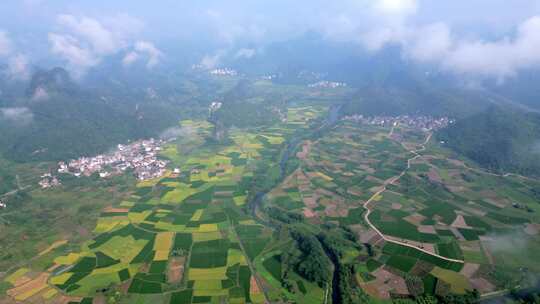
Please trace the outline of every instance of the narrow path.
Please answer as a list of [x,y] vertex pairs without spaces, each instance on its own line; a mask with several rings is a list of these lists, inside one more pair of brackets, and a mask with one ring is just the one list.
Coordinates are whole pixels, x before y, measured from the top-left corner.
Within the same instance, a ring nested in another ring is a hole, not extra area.
[[265,299],[265,304],[270,304],[269,298],[265,288],[264,287],[260,279],[256,274],[257,274],[255,267],[253,265],[251,260],[247,254],[241,239],[239,237],[235,226],[233,226],[232,229],[233,230],[235,235],[238,240],[239,245],[246,259],[246,261],[253,277],[254,277],[259,289],[263,294]]
[[[388,242],[412,248],[423,252],[432,256],[434,256],[450,262],[465,263],[461,260],[448,258],[408,243],[391,239],[385,235],[369,220],[369,215],[371,214],[371,210],[368,205],[375,200],[380,194],[387,190],[387,186],[392,184],[397,181],[410,169],[412,161],[422,156],[417,153],[426,150],[426,145],[432,137],[432,133],[430,133],[422,144],[420,149],[408,151],[415,156],[407,160],[407,168],[403,170],[400,174],[389,179],[385,181],[381,189],[375,193],[363,204],[363,208],[367,210],[364,216],[364,219],[369,226],[383,239]],[[393,134],[393,127],[389,135]]]
[[26,185],[28,186],[24,186],[6,193],[0,195],[0,198],[10,196],[16,194],[17,192],[25,190],[31,187],[31,185]]
[[398,124],[394,124],[391,129],[388,135],[387,134],[388,138],[391,138],[392,134],[393,135],[395,128],[397,125]]
[[499,174],[491,172],[477,168],[475,168],[468,166],[464,161],[463,163],[463,167],[471,171],[476,172],[482,174],[494,176],[499,177],[511,177],[509,176],[517,177],[522,179],[531,180],[535,180],[535,179],[525,176],[515,173],[509,173]]

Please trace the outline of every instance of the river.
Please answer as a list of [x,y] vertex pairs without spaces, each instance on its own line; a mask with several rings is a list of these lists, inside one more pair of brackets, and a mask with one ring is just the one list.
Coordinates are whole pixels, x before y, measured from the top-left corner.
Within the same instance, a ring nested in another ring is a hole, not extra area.
[[[339,119],[339,113],[342,106],[341,104],[331,106],[326,117],[319,127],[309,132],[305,132],[301,134],[296,134],[286,142],[286,146],[281,154],[281,157],[279,162],[280,170],[280,177],[274,186],[279,185],[287,176],[287,163],[296,150],[297,146],[304,140],[310,138],[318,138],[327,130],[335,125]],[[340,280],[339,276],[340,270],[339,260],[325,249],[327,255],[334,267],[332,281],[332,304],[341,304],[341,297],[338,286]],[[257,216],[257,211],[261,206],[268,191],[261,191],[256,194],[250,202],[248,202],[248,207],[253,217],[262,224],[272,227],[276,227],[273,224],[262,219]]]

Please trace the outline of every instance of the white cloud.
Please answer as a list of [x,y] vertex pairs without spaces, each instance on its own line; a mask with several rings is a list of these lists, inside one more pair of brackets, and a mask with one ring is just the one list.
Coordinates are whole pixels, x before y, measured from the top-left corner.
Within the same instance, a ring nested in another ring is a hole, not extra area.
[[124,13],[121,13],[114,16],[104,18],[102,23],[106,28],[110,28],[114,34],[125,39],[138,34],[144,29],[145,25],[143,21],[128,14]]
[[207,69],[209,70],[217,67],[220,63],[223,57],[227,54],[226,50],[222,49],[211,55],[205,55],[201,60],[199,64],[202,68]]
[[75,77],[79,77],[85,73],[87,69],[99,64],[103,56],[113,54],[121,48],[122,42],[118,40],[112,32],[104,27],[100,22],[94,19],[86,17],[78,18],[72,15],[68,15],[64,14],[57,17],[57,23],[61,28],[63,33],[49,33],[48,38],[52,53],[57,55],[67,61],[69,67],[75,75]]
[[116,16],[97,19],[84,16],[78,17],[72,15],[64,14],[57,17],[58,32],[49,33],[49,41],[52,53],[57,54],[65,60],[76,75],[83,75],[87,69],[97,65],[107,56],[114,55],[131,47],[134,49],[122,58],[123,66],[129,66],[146,55],[147,59],[146,67],[151,68],[158,64],[163,56],[162,52],[151,43],[146,41],[134,41],[135,36],[143,29],[144,24],[139,20],[126,14],[120,14]]
[[386,14],[403,15],[407,15],[417,12],[418,4],[416,0],[379,0],[374,3],[375,9],[381,12]]
[[72,15],[64,15],[66,14],[58,16],[57,20],[58,24],[62,26],[67,30],[88,43],[96,54],[102,55],[106,55],[114,53],[121,48],[124,43],[121,38],[116,35],[110,30],[105,28],[100,22],[95,19],[85,17],[77,18]]
[[135,62],[139,59],[139,56],[137,52],[133,51],[132,51],[125,55],[122,61],[123,65],[127,67],[128,66],[129,66]]
[[70,68],[75,69],[75,72],[83,72],[88,68],[97,65],[100,60],[91,50],[84,47],[79,40],[69,35],[62,35],[53,33],[49,33],[48,37],[52,53],[58,55],[67,61]]
[[6,57],[7,67],[3,72],[5,74],[12,80],[25,80],[29,78],[29,62],[28,57],[24,55],[19,53],[14,55],[15,49],[12,42],[8,36],[6,32],[0,30],[0,57]]
[[421,62],[435,62],[446,56],[452,44],[452,39],[450,30],[446,24],[440,23],[436,23],[413,30],[409,32],[410,39],[404,42],[406,55]]
[[149,70],[154,67],[159,63],[163,56],[163,54],[160,50],[155,47],[155,45],[150,42],[146,41],[137,41],[134,46],[132,51],[131,51],[125,55],[122,61],[123,65],[126,67],[131,65],[143,57],[147,58],[146,66]]
[[514,75],[521,70],[531,68],[540,68],[540,16],[534,16],[522,22],[517,28],[514,34],[495,40],[464,39],[453,33],[448,24],[441,22],[435,22],[424,24],[417,24],[411,20],[418,10],[420,5],[415,1],[409,0],[380,0],[375,2],[371,10],[365,17],[369,20],[378,20],[370,26],[364,26],[354,22],[355,18],[348,15],[339,19],[343,21],[345,27],[356,33],[364,47],[371,51],[377,51],[390,44],[401,46],[405,57],[423,63],[432,63],[437,64],[445,71],[477,77],[484,77],[495,78],[501,81]]
[[0,31],[0,56],[6,56],[10,54],[12,50],[11,40],[9,38],[6,32],[1,30]]
[[256,53],[256,51],[255,49],[245,48],[241,48],[243,49],[239,49],[236,53],[235,58],[244,58],[249,59],[253,57]]
[[146,41],[138,41],[135,45],[135,51],[146,54],[148,56],[148,60],[146,65],[148,68],[152,68],[158,64],[163,56],[163,53],[158,49],[150,42]]
[[37,87],[32,97],[32,100],[35,101],[40,101],[47,100],[49,99],[49,95],[46,89],[40,86],[41,87]]
[[456,46],[452,49],[442,63],[443,67],[448,70],[466,74],[476,74],[482,76],[493,76],[501,80],[507,77],[512,76],[520,70],[528,68],[540,68],[540,16],[535,16],[523,22],[519,27],[514,37],[505,37],[499,40],[493,41],[485,41],[481,40],[456,42]]
[[230,46],[241,39],[246,40],[260,42],[266,39],[267,27],[262,20],[257,20],[257,16],[252,16],[248,19],[240,18],[242,20],[238,20],[218,10],[209,9],[205,13],[205,17],[208,17],[208,24],[211,26],[219,41]]
[[34,115],[28,108],[24,107],[12,107],[10,108],[0,108],[0,118],[7,121],[21,125],[25,125],[31,123],[33,119]]
[[7,72],[9,77],[13,79],[20,80],[27,80],[30,76],[29,65],[29,61],[26,55],[18,54],[8,59],[8,63]]

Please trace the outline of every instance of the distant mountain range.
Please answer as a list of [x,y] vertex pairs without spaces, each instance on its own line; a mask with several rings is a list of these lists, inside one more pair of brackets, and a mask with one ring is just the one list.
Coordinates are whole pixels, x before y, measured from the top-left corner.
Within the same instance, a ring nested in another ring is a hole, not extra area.
[[113,145],[137,138],[155,136],[168,127],[175,125],[180,117],[206,116],[209,103],[216,100],[223,102],[223,107],[214,113],[213,118],[225,126],[252,126],[270,123],[278,119],[278,109],[295,100],[285,100],[278,86],[266,92],[253,91],[253,82],[264,75],[272,75],[273,84],[304,86],[322,80],[346,82],[351,93],[334,101],[342,105],[340,114],[388,115],[419,114],[457,118],[457,123],[439,133],[439,137],[448,142],[448,146],[493,170],[504,171],[514,170],[527,174],[540,172],[538,157],[540,121],[534,112],[540,110],[540,91],[537,86],[538,72],[525,72],[499,83],[492,81],[482,81],[477,85],[471,86],[455,75],[445,74],[430,66],[413,64],[402,58],[399,48],[391,47],[375,54],[366,53],[350,43],[330,42],[315,34],[307,34],[294,40],[274,43],[253,51],[255,56],[228,56],[219,61],[219,67],[233,68],[245,76],[244,80],[227,88],[202,72],[195,72],[183,65],[180,71],[173,66],[149,72],[144,66],[126,69],[111,60],[88,72],[83,81],[74,81],[65,69],[37,70],[28,82],[11,81],[0,71],[0,152],[5,157],[18,161],[41,160],[56,160],[95,154],[110,149]]

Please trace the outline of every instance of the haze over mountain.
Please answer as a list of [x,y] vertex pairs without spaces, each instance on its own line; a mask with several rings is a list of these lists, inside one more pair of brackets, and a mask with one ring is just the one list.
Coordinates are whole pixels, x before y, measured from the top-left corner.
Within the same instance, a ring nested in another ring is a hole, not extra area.
[[[234,1],[226,4],[215,1],[193,4],[171,1],[161,4],[168,12],[152,5],[126,1],[81,3],[7,0],[3,3],[0,17],[5,21],[0,29],[0,61],[2,65],[0,104],[3,108],[3,125],[19,120],[17,128],[3,134],[7,154],[22,155],[48,149],[47,144],[29,143],[26,136],[37,136],[46,142],[62,143],[58,136],[77,141],[83,134],[100,137],[73,153],[101,151],[113,142],[155,134],[173,123],[162,110],[174,106],[185,106],[185,90],[180,82],[195,66],[205,69],[228,67],[253,78],[273,74],[275,83],[306,84],[323,79],[344,82],[357,90],[350,98],[344,112],[362,111],[373,114],[424,113],[464,117],[485,109],[490,103],[524,104],[523,109],[540,109],[539,93],[535,82],[539,75],[540,55],[540,6],[537,1],[520,0],[511,10],[504,1],[477,1],[468,4],[465,13],[461,2],[443,3],[409,0],[345,1],[338,4],[316,1],[257,3]],[[41,125],[47,117],[65,117],[74,127],[73,118],[87,127],[71,128],[72,136],[55,131],[55,126]],[[106,136],[100,131],[119,119],[126,124]],[[156,115],[163,118],[159,124],[143,120]],[[55,81],[39,86],[44,77],[56,77]],[[201,96],[202,108],[210,102],[211,96]],[[156,99],[151,103],[140,100],[141,94]],[[26,143],[14,144],[13,137]],[[25,31],[18,26],[24,19]]]

